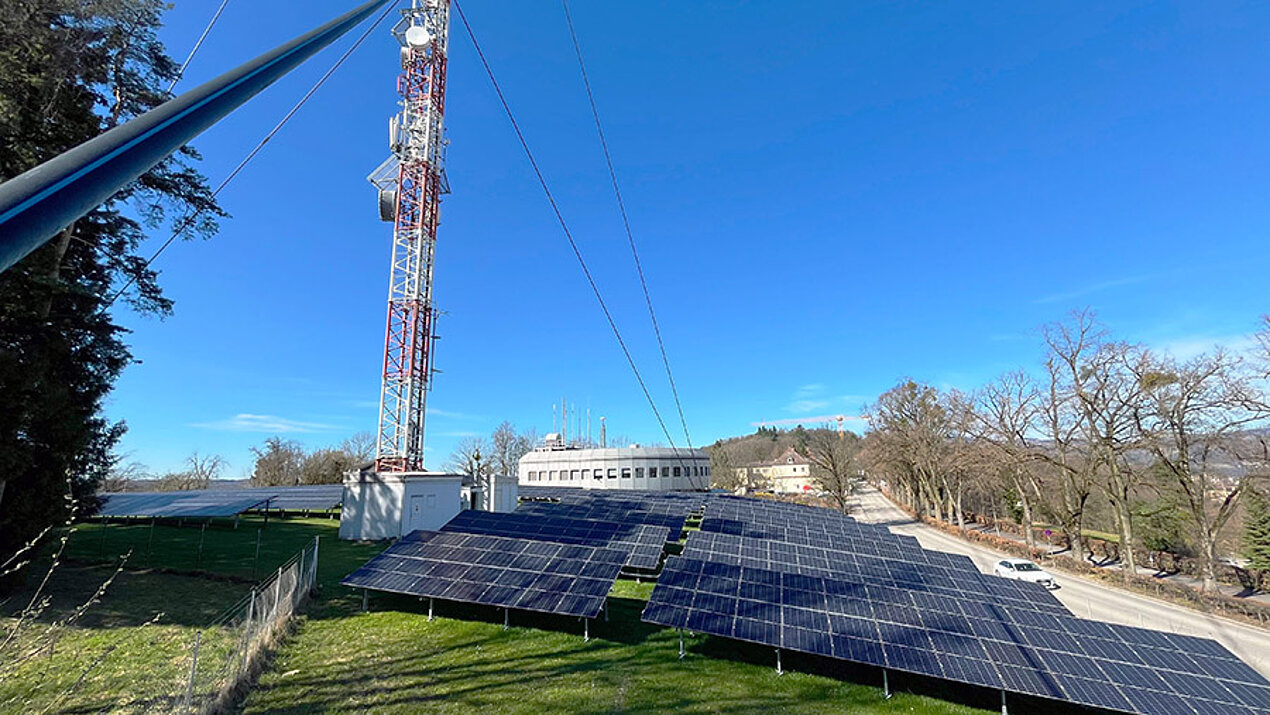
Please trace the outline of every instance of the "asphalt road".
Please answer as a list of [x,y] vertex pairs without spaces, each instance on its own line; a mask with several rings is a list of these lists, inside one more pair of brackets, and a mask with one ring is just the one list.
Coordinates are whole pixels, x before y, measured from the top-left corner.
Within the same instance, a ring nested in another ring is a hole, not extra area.
[[[1060,586],[1053,594],[1074,614],[1089,619],[1215,639],[1265,676],[1270,679],[1270,631],[1174,605],[1170,603],[1124,591],[1073,575],[1058,572],[1054,574]],[[893,533],[913,535],[924,548],[969,556],[984,573],[992,573],[993,565],[1007,555],[976,543],[964,541],[914,520],[894,505],[876,489],[867,486],[855,497],[856,507],[851,514],[862,521],[887,523]]]

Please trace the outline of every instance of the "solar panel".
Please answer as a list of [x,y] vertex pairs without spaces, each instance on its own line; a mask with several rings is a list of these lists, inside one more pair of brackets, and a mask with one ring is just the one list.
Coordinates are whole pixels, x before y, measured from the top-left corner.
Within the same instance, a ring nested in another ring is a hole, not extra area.
[[983,575],[968,558],[921,550],[911,552],[882,541],[840,543],[838,549],[759,540],[719,533],[693,532],[689,536],[682,555],[686,558],[807,575],[839,576],[866,580],[870,583],[912,590],[915,598],[926,599],[922,603],[933,608],[938,606],[937,600],[944,597],[971,598],[1061,615],[1070,615],[1065,607],[1046,590],[1038,585]]
[[[246,488],[241,492],[267,494],[271,497],[267,505],[268,509],[278,511],[315,511],[332,510],[342,504],[343,494],[343,484],[316,484],[285,487],[267,488]],[[260,508],[266,508],[263,504]]]
[[340,582],[351,587],[526,610],[592,618],[598,614],[628,555],[619,550],[459,532],[413,531]]
[[921,599],[918,592],[840,574],[810,575],[679,557],[669,558],[642,617],[647,622],[987,687],[1128,712],[1169,715],[1188,707],[1197,712],[1241,712],[1270,702],[1254,698],[1270,695],[1270,683],[1245,665],[1217,678],[1209,670],[1240,662],[1214,642],[1176,641],[1166,634],[1040,612],[1026,608],[947,595]]
[[103,505],[98,514],[102,516],[175,518],[226,517],[253,510],[310,511],[335,509],[343,500],[343,486],[339,484],[324,484],[284,487],[265,487],[235,488],[157,492],[130,492],[102,493]]
[[517,508],[515,513],[549,516],[560,518],[581,520],[618,521],[625,523],[637,523],[670,528],[673,541],[682,538],[683,525],[686,520],[686,513],[675,509],[647,508],[643,504],[629,501],[621,502],[596,500],[590,503],[571,504],[542,502],[523,502]]
[[260,495],[244,495],[239,492],[193,491],[173,492],[133,492],[101,494],[103,502],[97,515],[105,517],[197,518],[230,517],[244,512],[263,502],[267,497]]
[[464,510],[457,515],[441,530],[485,534],[614,548],[628,553],[625,566],[636,569],[657,570],[666,543],[670,535],[670,528],[636,523],[562,518],[544,514],[504,513]]

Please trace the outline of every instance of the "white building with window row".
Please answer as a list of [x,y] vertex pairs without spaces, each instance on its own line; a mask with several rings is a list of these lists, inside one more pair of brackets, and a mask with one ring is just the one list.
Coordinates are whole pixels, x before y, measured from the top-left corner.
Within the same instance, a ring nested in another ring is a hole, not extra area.
[[518,469],[518,484],[533,486],[575,487],[583,489],[621,489],[667,491],[674,490],[707,490],[710,483],[708,454],[699,449],[652,447],[600,448],[586,449],[560,446],[549,441],[547,446],[536,448],[520,459]]

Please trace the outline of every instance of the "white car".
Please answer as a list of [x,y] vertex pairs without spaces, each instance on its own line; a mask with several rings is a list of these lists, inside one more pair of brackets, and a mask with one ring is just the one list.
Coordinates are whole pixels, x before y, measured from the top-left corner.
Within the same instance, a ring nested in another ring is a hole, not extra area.
[[1024,559],[1014,558],[1003,560],[997,563],[994,568],[995,575],[1005,578],[1028,581],[1039,584],[1048,589],[1054,589],[1058,587],[1054,577],[1031,561]]

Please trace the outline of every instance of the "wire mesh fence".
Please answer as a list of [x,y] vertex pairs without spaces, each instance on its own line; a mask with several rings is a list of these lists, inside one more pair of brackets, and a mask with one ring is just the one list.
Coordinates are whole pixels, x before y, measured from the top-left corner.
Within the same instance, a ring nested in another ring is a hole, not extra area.
[[171,709],[181,712],[217,712],[230,709],[257,674],[266,654],[283,635],[293,615],[315,589],[320,539],[315,537],[312,544],[297,553],[216,620],[196,633],[187,646],[188,675],[183,684],[184,688],[170,699]]

